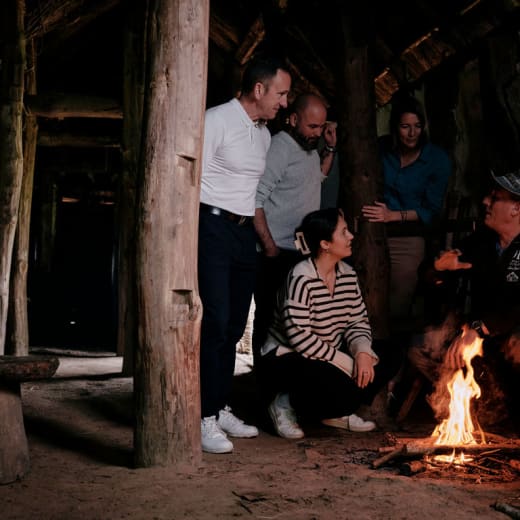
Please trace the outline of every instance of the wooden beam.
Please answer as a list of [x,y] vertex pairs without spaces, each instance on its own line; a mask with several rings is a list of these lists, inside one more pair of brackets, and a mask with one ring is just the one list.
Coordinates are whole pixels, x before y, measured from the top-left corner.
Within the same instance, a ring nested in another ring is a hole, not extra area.
[[26,35],[27,39],[44,36],[58,28],[62,34],[66,32],[68,36],[87,25],[95,19],[117,6],[122,0],[49,0],[45,2],[36,2],[36,7],[27,13],[26,20]]
[[57,147],[98,148],[116,148],[120,147],[120,140],[118,137],[105,135],[81,135],[60,133],[49,133],[41,130],[38,135],[38,146],[47,147]]
[[290,51],[292,66],[298,72],[297,77],[301,76],[305,78],[309,85],[309,92],[321,91],[324,98],[329,99],[334,96],[336,89],[334,76],[330,70],[325,64],[308,39],[297,26],[291,25],[286,27],[285,32],[288,37],[287,45]]
[[235,53],[235,58],[240,65],[244,65],[249,59],[254,52],[258,45],[262,42],[265,37],[266,31],[262,15],[260,15],[253,23],[242,43]]
[[240,43],[239,39],[237,35],[238,31],[227,22],[220,17],[212,10],[210,16],[209,37],[218,47],[227,52],[235,52]]
[[91,96],[66,95],[54,93],[48,93],[36,95],[26,95],[24,99],[25,104],[25,108],[29,115],[58,119],[71,118],[92,118],[115,119],[122,119],[123,115],[122,108],[120,102],[114,99]]

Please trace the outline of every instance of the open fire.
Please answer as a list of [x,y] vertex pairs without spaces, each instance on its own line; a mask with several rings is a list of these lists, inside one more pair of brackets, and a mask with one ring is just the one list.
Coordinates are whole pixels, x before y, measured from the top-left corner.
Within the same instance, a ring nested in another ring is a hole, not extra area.
[[[449,415],[434,430],[431,437],[436,438],[434,444],[438,445],[461,446],[473,444],[478,444],[474,434],[476,430],[471,413],[471,402],[473,398],[477,399],[481,396],[481,391],[474,377],[474,372],[471,362],[475,356],[482,356],[482,339],[478,338],[472,343],[467,345],[463,353],[463,358],[465,362],[465,367],[456,371],[448,382],[447,386],[450,398],[449,407]],[[461,464],[468,460],[462,452],[456,456],[455,448],[450,456],[437,455],[434,460]],[[485,442],[483,433],[480,429],[480,442]],[[463,336],[467,333],[464,329]]]
[[[508,438],[490,432],[485,436],[471,410],[472,400],[480,397],[481,391],[475,380],[472,362],[474,356],[483,356],[482,341],[479,337],[475,342],[466,346],[463,355],[465,365],[463,369],[447,372],[430,399],[435,398],[430,402],[446,418],[440,422],[428,438],[391,438],[394,446],[383,446],[378,449],[380,456],[371,462],[372,467],[376,469],[394,461],[405,459],[400,468],[401,474],[410,476],[422,473],[453,478],[468,478],[478,482],[491,481],[510,482],[520,478],[520,460],[509,455],[520,451],[520,440]],[[462,340],[466,333],[464,329]]]

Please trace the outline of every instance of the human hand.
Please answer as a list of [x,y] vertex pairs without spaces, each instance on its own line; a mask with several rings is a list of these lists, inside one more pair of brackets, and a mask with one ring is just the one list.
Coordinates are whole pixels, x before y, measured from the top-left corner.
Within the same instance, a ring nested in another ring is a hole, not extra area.
[[337,139],[336,130],[337,126],[336,122],[327,121],[322,134],[325,142],[327,146],[336,147]]
[[459,256],[463,253],[457,249],[452,249],[454,250],[441,251],[440,255],[436,258],[434,262],[434,266],[437,271],[452,270],[464,269],[468,269],[472,267],[472,264],[467,262],[459,262]]
[[374,205],[366,205],[362,207],[362,215],[370,222],[388,222],[390,219],[390,211],[387,207],[385,203],[375,201]]
[[374,378],[374,359],[369,353],[361,352],[356,355],[353,374],[353,377],[358,387],[365,388],[369,384],[373,382]]
[[471,361],[464,358],[464,354],[467,347],[472,344],[475,340],[479,340],[480,338],[477,332],[473,329],[465,326],[461,335],[457,336],[453,341],[446,352],[445,361],[445,365],[453,369],[461,369],[465,366],[467,361]]
[[278,248],[274,242],[273,243],[273,244],[264,248],[264,255],[267,257],[276,257],[280,254],[280,249]]

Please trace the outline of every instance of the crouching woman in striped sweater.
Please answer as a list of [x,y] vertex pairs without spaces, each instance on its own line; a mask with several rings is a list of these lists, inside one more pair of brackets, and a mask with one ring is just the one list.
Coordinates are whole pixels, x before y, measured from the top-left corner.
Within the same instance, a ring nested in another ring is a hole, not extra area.
[[296,242],[303,254],[310,256],[296,265],[289,274],[285,286],[280,289],[275,317],[262,352],[260,369],[269,393],[268,410],[277,432],[282,437],[295,439],[305,436],[297,420],[320,421],[326,425],[358,432],[366,432],[375,429],[377,425],[354,414],[362,404],[369,404],[377,392],[391,377],[372,348],[371,329],[355,271],[341,259],[351,255],[352,236],[340,209],[330,208],[313,212],[306,216],[296,234]]

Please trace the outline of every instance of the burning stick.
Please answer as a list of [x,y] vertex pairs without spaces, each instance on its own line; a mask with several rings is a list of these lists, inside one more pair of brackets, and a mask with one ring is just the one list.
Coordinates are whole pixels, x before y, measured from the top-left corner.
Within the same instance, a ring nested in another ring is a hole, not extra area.
[[412,441],[401,445],[394,446],[392,450],[372,462],[372,466],[375,470],[390,461],[402,457],[414,457],[435,454],[433,453],[447,452],[464,449],[465,452],[474,453],[484,452],[491,449],[493,450],[512,451],[520,450],[520,441],[511,440],[510,442],[498,444],[475,444],[460,446],[462,445],[443,445],[433,444],[430,439]]

